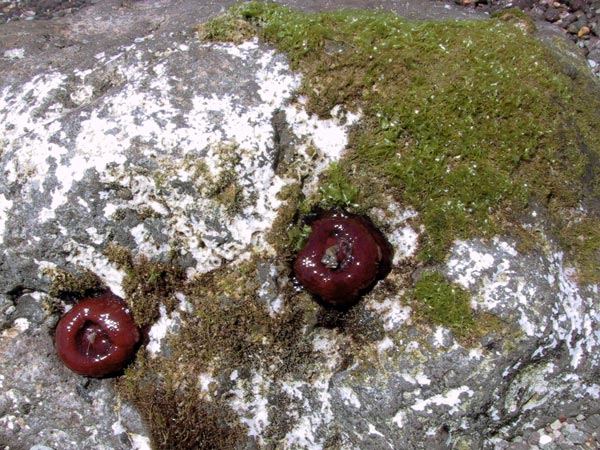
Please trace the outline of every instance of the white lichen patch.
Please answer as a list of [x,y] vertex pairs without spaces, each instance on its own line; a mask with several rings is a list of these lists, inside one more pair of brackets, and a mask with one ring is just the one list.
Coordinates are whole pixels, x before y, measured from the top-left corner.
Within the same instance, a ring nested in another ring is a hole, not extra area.
[[359,399],[355,392],[350,388],[346,386],[337,387],[338,395],[345,404],[353,407],[357,409],[361,409],[361,404]]
[[12,60],[23,59],[25,56],[25,49],[23,48],[12,48],[14,49],[10,49],[3,52],[3,57],[7,59]]
[[429,377],[422,373],[418,373],[414,375],[407,373],[403,373],[399,375],[406,381],[414,385],[425,386],[431,385],[431,381]]
[[370,299],[365,302],[365,307],[377,312],[383,323],[384,330],[389,331],[399,330],[404,325],[410,323],[411,308],[402,304],[401,295],[397,296],[388,298],[380,302]]
[[435,328],[435,330],[432,336],[432,344],[437,348],[445,348],[450,346],[454,343],[454,339],[451,332],[446,328],[439,326]]
[[71,239],[63,247],[68,253],[66,260],[70,262],[76,266],[90,270],[100,278],[106,287],[107,287],[115,294],[124,298],[125,294],[122,285],[125,274],[122,270],[118,269],[115,264],[111,263],[106,256],[99,252],[92,245],[84,245],[76,241]]
[[243,381],[235,376],[232,381],[237,381],[236,387],[230,391],[232,397],[230,404],[234,411],[236,411],[240,417],[240,421],[248,427],[248,435],[257,439],[259,443],[264,444],[262,434],[270,422],[269,420],[267,407],[269,403],[266,397],[270,384],[269,380],[258,373],[256,373],[251,381]]
[[150,439],[146,436],[141,435],[133,433],[129,433],[129,437],[133,450],[151,450],[152,446],[151,445]]
[[378,353],[383,354],[381,353],[385,354],[388,350],[394,349],[395,345],[391,338],[387,336],[386,335],[383,339],[377,342],[377,349]]
[[467,289],[474,283],[480,279],[482,272],[492,267],[495,263],[495,259],[492,254],[479,251],[471,247],[468,242],[460,241],[455,244],[456,252],[461,254],[464,258],[463,260],[453,259],[448,262],[449,270],[454,270],[458,275],[455,281]]
[[[3,138],[10,142],[30,133],[43,130],[47,124],[60,117],[64,113],[64,108],[58,100],[51,101],[49,105],[45,105],[45,101],[49,101],[52,97],[52,93],[64,86],[66,75],[54,72],[37,75],[28,82],[21,85],[16,89],[12,86],[5,87],[0,93],[0,110],[4,114],[0,115],[1,133]],[[44,156],[48,156],[47,150],[43,148],[39,149],[42,154],[40,158],[36,158],[35,149],[25,145],[23,150],[29,150],[29,154],[18,162],[28,161],[40,163],[40,169],[45,160]],[[43,104],[45,109],[40,110]]]
[[576,283],[574,270],[565,266],[561,252],[555,252],[546,257],[519,254],[509,242],[496,238],[489,244],[484,245],[479,241],[456,243],[451,252],[451,256],[447,263],[447,271],[452,280],[471,290],[473,294],[473,308],[491,312],[517,323],[526,337],[541,337],[547,335],[549,326],[552,331],[551,337],[546,339],[546,344],[537,349],[535,355],[543,355],[548,349],[555,348],[561,343],[565,344],[571,356],[571,366],[574,370],[585,360],[598,361],[597,349],[600,344],[600,334],[594,325],[600,321],[600,314],[595,306],[598,288],[594,286],[582,290]]
[[30,326],[28,319],[24,318],[17,318],[13,323],[11,327],[6,329],[1,332],[0,336],[4,339],[10,339],[17,338],[21,334],[27,330]]
[[[211,91],[192,91],[184,109],[180,105],[180,89],[174,69],[164,60],[155,63],[134,46],[121,48],[114,56],[98,55],[99,68],[76,70],[72,75],[56,73],[41,74],[22,86],[7,86],[0,93],[0,108],[5,114],[1,119],[3,137],[14,143],[15,149],[2,163],[8,185],[19,182],[21,195],[42,200],[37,211],[39,224],[57,222],[63,231],[61,211],[74,207],[73,200],[90,217],[82,217],[88,239],[67,236],[70,262],[96,271],[107,264],[100,251],[110,240],[110,226],[119,226],[119,216],[128,210],[148,219],[133,223],[127,230],[135,243],[135,252],[155,257],[174,251],[191,256],[196,264],[188,269],[188,275],[211,270],[226,262],[243,260],[253,253],[271,251],[264,238],[281,205],[276,195],[290,180],[274,174],[273,114],[284,109],[290,127],[298,137],[298,157],[316,179],[319,170],[340,157],[347,143],[348,129],[359,117],[336,108],[333,119],[321,120],[305,112],[302,102],[291,105],[290,99],[300,84],[300,77],[290,71],[285,58],[253,41],[240,45],[222,44],[174,46],[169,54],[216,53],[228,60],[233,70],[222,75],[237,78],[242,70],[247,74],[245,98],[222,89],[217,82]],[[97,99],[92,81],[103,70],[103,64],[112,67],[116,61],[121,61],[112,77],[119,86]],[[103,186],[115,187],[99,192],[102,217],[94,217],[97,213],[77,191],[81,185],[89,186],[91,176]],[[15,205],[13,198],[0,189],[0,235],[6,235],[4,218],[11,215]],[[94,109],[69,110],[62,102],[64,91],[78,107],[95,100]],[[119,294],[118,277],[103,271],[99,275]],[[305,153],[309,146],[322,155],[317,159]],[[62,127],[67,118],[71,125],[68,134]],[[118,190],[129,192],[126,196],[116,195]],[[152,218],[160,222],[158,230]]]
[[[311,383],[301,382],[294,382],[290,384],[284,384],[282,387],[284,392],[287,392],[301,404],[295,412],[296,420],[290,431],[285,435],[285,443],[283,448],[288,449],[293,449],[300,448],[310,450],[320,450],[324,448],[324,439],[320,437],[319,432],[323,427],[327,427],[334,419],[331,403],[330,381],[332,374],[321,374],[318,378]],[[304,395],[302,391],[309,389],[312,394],[310,397]]]
[[438,394],[426,399],[420,399],[411,406],[412,409],[416,411],[425,411],[432,412],[431,408],[433,405],[442,406],[442,405],[450,408],[450,413],[456,412],[460,406],[462,399],[474,396],[474,392],[467,386],[459,386],[461,387],[450,389],[442,394]]
[[303,192],[307,197],[313,194],[316,188],[319,174],[327,168],[331,163],[340,159],[346,147],[348,131],[351,126],[358,122],[361,116],[360,111],[355,113],[343,109],[339,106],[333,107],[331,119],[323,120],[314,115],[309,114],[305,109],[306,99],[301,97],[296,103],[287,105],[283,110],[293,133],[300,139],[296,149],[299,161],[295,164],[298,177],[309,177],[304,181]]
[[386,202],[386,209],[375,209],[370,213],[387,226],[390,231],[386,234],[386,238],[392,246],[394,252],[392,262],[393,264],[397,264],[404,259],[413,256],[417,250],[420,233],[410,224],[411,220],[417,218],[417,212],[412,209],[400,209],[399,205],[391,198]]
[[170,315],[168,314],[164,305],[159,305],[159,311],[160,315],[158,320],[153,324],[148,333],[148,344],[146,345],[146,349],[151,358],[158,356],[162,347],[162,342],[169,332],[171,332],[176,328],[180,321],[178,312],[174,312]]
[[8,211],[13,207],[13,201],[7,199],[4,195],[0,194],[0,244],[3,244],[4,240],[4,234],[8,215]]
[[340,353],[340,348],[342,344],[343,338],[333,331],[323,329],[316,334],[313,340],[313,349],[316,354],[319,354],[324,362],[324,366],[329,370],[333,372],[335,369],[341,363],[342,357]]

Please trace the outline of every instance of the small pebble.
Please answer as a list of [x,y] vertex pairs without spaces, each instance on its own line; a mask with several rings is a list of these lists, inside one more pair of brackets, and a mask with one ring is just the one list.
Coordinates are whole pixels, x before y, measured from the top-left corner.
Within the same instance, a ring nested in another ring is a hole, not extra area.
[[540,433],[536,431],[537,432],[532,432],[527,439],[527,442],[530,444],[534,445],[540,442]]
[[587,435],[581,431],[577,430],[576,431],[569,433],[568,432],[567,439],[569,440],[574,444],[582,445],[586,443],[588,439]]
[[590,34],[590,29],[588,26],[584,26],[578,31],[577,36],[581,38]]

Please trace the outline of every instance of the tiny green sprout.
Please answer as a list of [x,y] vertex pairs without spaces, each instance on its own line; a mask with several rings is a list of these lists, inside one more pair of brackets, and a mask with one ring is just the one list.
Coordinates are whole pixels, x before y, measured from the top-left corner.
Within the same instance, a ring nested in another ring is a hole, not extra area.
[[305,244],[311,232],[311,227],[305,224],[305,225],[293,227],[288,232],[289,241],[292,243],[293,248],[295,252],[299,251]]
[[326,209],[341,208],[347,209],[357,206],[359,191],[358,186],[351,184],[346,174],[342,169],[339,163],[335,162],[330,165],[326,175],[326,182],[320,188],[320,206]]

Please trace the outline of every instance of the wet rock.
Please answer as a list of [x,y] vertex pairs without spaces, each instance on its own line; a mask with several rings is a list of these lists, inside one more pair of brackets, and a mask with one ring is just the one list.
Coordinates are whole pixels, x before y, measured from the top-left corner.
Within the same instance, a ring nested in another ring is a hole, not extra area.
[[[572,23],[567,27],[567,31],[572,34],[576,34],[576,35],[583,29],[587,27],[587,20],[581,19],[579,19]],[[589,29],[588,27],[588,31],[589,33]]]
[[555,22],[559,20],[561,17],[561,10],[558,9],[551,6],[547,9],[543,15],[544,19],[551,22]]

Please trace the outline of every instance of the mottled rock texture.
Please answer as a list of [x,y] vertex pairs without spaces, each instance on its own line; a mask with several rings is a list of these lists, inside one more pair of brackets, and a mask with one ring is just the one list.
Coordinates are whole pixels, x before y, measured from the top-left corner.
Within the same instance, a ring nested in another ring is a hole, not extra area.
[[[518,235],[454,240],[444,260],[429,268],[416,257],[424,229],[412,205],[381,201],[362,207],[384,231],[394,249],[393,271],[350,311],[333,313],[294,289],[291,273],[292,250],[304,231],[297,218],[315,194],[325,203],[354,190],[336,181],[331,164],[343,158],[353,130],[366,120],[362,109],[338,105],[321,118],[312,113],[300,91],[304,79],[284,55],[258,39],[236,43],[202,42],[193,27],[219,14],[227,2],[166,1],[152,2],[103,2],[84,8],[76,14],[32,25],[24,21],[0,25],[0,336],[0,445],[11,450],[41,445],[56,449],[205,448],[424,448],[507,448],[525,437],[538,443],[547,442],[543,429],[559,420],[579,444],[597,445],[592,423],[598,419],[600,320],[598,285],[579,281],[578,272],[549,235],[527,249]],[[87,380],[63,367],[53,349],[53,330],[60,314],[84,294],[106,288],[125,298],[148,337],[133,366],[119,379]],[[389,9],[414,19],[469,18],[468,11],[429,2],[324,2],[288,1],[288,5],[305,10],[330,10],[341,6]],[[474,337],[463,332],[474,323],[419,313],[412,292],[434,309],[441,296],[465,300],[464,307],[486,326]],[[532,209],[522,223],[543,233],[543,213]],[[564,65],[577,74],[583,62],[563,50]],[[332,54],[347,43],[330,42]],[[594,198],[587,198],[593,216]]]

